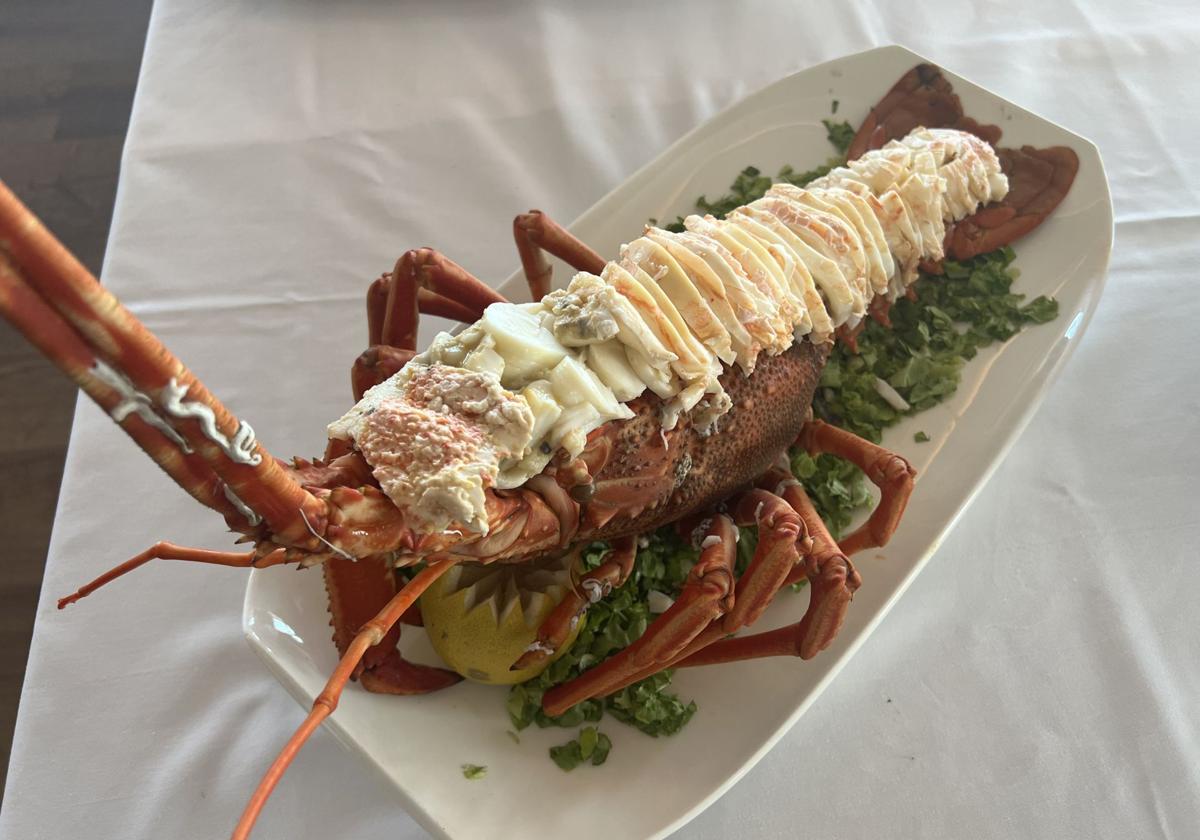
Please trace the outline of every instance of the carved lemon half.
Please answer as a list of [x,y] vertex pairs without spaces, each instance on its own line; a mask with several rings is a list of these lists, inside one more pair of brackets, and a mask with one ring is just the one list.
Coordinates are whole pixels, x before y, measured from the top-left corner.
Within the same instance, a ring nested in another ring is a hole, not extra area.
[[446,572],[421,596],[420,603],[424,625],[434,649],[449,667],[470,680],[493,685],[516,684],[535,677],[570,648],[584,623],[580,621],[556,654],[540,666],[512,672],[509,667],[535,642],[538,627],[571,590],[572,555],[534,564],[459,565]]

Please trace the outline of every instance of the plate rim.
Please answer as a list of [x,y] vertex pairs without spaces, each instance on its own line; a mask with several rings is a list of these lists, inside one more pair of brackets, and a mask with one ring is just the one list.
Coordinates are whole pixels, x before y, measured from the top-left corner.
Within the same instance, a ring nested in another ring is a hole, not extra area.
[[[754,89],[687,131],[597,199],[565,228],[572,230],[585,223],[608,202],[693,141],[703,130],[749,99],[803,74],[817,73],[824,67],[877,54],[897,54],[918,63],[931,63],[956,82],[965,82],[1009,106],[1061,131],[1093,153],[1099,168],[1097,181],[1108,217],[1104,247],[1086,303],[1071,322],[1078,321],[1069,340],[1050,364],[1026,404],[999,441],[990,460],[966,495],[959,499],[946,523],[935,533],[892,592],[847,646],[826,661],[826,672],[780,724],[745,761],[689,809],[646,839],[660,840],[683,827],[728,792],[796,725],[883,621],[940,548],[944,540],[991,479],[1041,407],[1047,393],[1075,351],[1094,316],[1106,286],[1115,236],[1115,225],[1111,190],[1101,150],[1094,141],[984,86],[903,45],[889,42],[804,67]],[[436,838],[455,839],[408,790],[396,783],[380,760],[346,731],[335,714],[322,723],[344,747],[363,758],[374,769],[403,804],[407,813]],[[252,570],[243,597],[241,624],[243,638],[269,671],[303,709],[313,701],[297,680],[272,654],[253,624],[254,598],[260,576],[268,570]],[[503,290],[522,276],[519,268],[494,287]]]

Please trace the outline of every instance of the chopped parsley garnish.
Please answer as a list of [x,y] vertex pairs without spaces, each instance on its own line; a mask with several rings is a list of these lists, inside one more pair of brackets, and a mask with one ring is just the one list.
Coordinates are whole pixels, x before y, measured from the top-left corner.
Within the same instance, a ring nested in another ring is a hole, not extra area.
[[[673,672],[665,671],[629,687],[606,700],[598,698],[582,702],[560,716],[550,717],[541,710],[542,695],[551,687],[570,680],[637,640],[645,631],[652,619],[648,603],[649,593],[654,590],[675,596],[680,590],[699,552],[682,542],[669,527],[649,535],[648,544],[639,549],[634,571],[629,580],[605,599],[591,606],[586,614],[584,626],[570,650],[539,676],[511,688],[506,705],[513,725],[518,731],[536,723],[540,727],[558,726],[570,728],[599,721],[607,708],[615,716],[651,734],[672,733],[680,729],[696,710],[694,704],[683,704],[665,690]],[[607,551],[607,544],[595,543],[584,552],[584,569],[596,568]],[[639,687],[652,682],[653,692],[640,691]]]
[[463,764],[461,767],[464,778],[471,780],[478,780],[484,778],[487,772],[487,767],[485,766],[470,764]]
[[612,745],[608,736],[593,727],[589,726],[582,729],[578,738],[561,745],[549,749],[550,758],[564,771],[570,771],[588,760],[594,766],[602,765],[606,761]]
[[[843,343],[836,344],[825,366],[813,405],[815,415],[878,443],[883,429],[945,400],[957,390],[963,364],[974,357],[980,348],[1010,338],[1026,325],[1044,323],[1058,316],[1057,301],[1043,296],[1024,304],[1024,297],[1010,289],[1017,275],[1011,267],[1015,254],[1007,246],[964,262],[944,261],[942,276],[923,275],[914,287],[917,299],[900,298],[890,309],[890,329],[870,319],[857,340],[858,353],[853,352]],[[881,397],[875,384],[878,377],[892,386],[912,408],[900,412]]]
[[793,448],[789,453],[792,472],[802,484],[814,507],[835,539],[840,537],[858,510],[870,504],[872,498],[863,473],[851,463],[826,453],[819,454],[815,458],[799,448]]
[[[843,341],[836,344],[824,368],[813,404],[815,415],[878,443],[884,429],[951,396],[959,385],[961,368],[980,348],[1012,337],[1026,325],[1044,323],[1058,317],[1057,301],[1042,296],[1028,302],[1010,289],[1017,276],[1012,249],[1007,247],[963,262],[943,261],[943,276],[922,275],[913,301],[903,297],[890,308],[891,329],[870,320],[857,338],[857,352],[851,352]],[[589,608],[583,628],[569,651],[539,676],[510,689],[506,707],[515,728],[560,726],[570,728],[601,720],[605,713],[652,736],[677,734],[690,720],[698,708],[669,691],[673,670],[664,670],[607,697],[587,700],[555,718],[540,709],[544,692],[568,681],[639,639],[653,619],[648,601],[651,590],[676,598],[700,552],[667,527],[643,536],[631,578],[607,598]],[[850,463],[824,453],[815,457],[795,448],[789,452],[791,468],[833,536],[839,539],[859,512],[873,502],[864,474]],[[838,154],[813,170],[798,172],[786,165],[773,180],[752,166],[739,173],[728,194],[712,201],[701,195],[695,210],[719,217],[764,195],[773,183],[781,181],[803,186],[842,164],[855,132],[849,123],[824,120],[828,138]],[[584,726],[578,738],[549,750],[552,760],[567,771],[589,760],[598,766],[606,759],[612,743],[593,726]],[[740,576],[749,564],[757,542],[756,528],[741,528],[735,571]],[[878,379],[886,381],[911,407],[901,412],[879,395]],[[586,570],[601,563],[608,545],[596,542],[583,553]],[[914,435],[915,443],[931,440],[922,430]],[[682,216],[668,230],[683,231]]]
[[[826,128],[828,139],[837,151],[837,155],[828,159],[825,165],[803,172],[797,172],[790,166],[784,166],[774,178],[764,175],[757,167],[749,166],[740,173],[730,187],[729,193],[710,202],[704,195],[696,200],[696,212],[703,214],[710,214],[718,218],[724,218],[726,214],[741,206],[762,198],[774,183],[781,182],[802,186],[826,174],[832,169],[845,163],[845,155],[855,132],[848,122],[836,123],[826,118],[823,122]],[[683,216],[665,227],[668,231],[679,232],[684,231]]]

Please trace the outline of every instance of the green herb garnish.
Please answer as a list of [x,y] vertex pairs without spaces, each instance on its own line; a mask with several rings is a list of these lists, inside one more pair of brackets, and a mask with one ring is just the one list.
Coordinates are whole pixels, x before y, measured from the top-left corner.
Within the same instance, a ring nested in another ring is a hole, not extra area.
[[[826,174],[832,169],[845,163],[845,156],[855,132],[848,122],[836,123],[826,118],[823,122],[826,128],[827,137],[839,154],[827,160],[825,165],[803,172],[797,172],[790,166],[784,166],[774,179],[765,175],[756,167],[750,165],[740,173],[731,185],[729,193],[712,201],[701,195],[696,202],[696,212],[703,214],[709,214],[720,219],[737,208],[761,198],[774,183],[781,182],[802,186]],[[667,231],[684,232],[682,215],[673,223],[666,226]]]
[[674,671],[666,670],[653,675],[614,694],[607,701],[607,709],[615,718],[636,728],[649,736],[673,735],[682,729],[690,720],[698,708],[694,702],[683,703],[676,695],[665,690],[670,683]]
[[570,771],[588,760],[594,766],[602,765],[606,761],[612,745],[608,736],[593,727],[589,726],[582,729],[578,738],[559,746],[549,748],[549,753],[552,760],[564,771]]
[[[586,624],[569,651],[539,676],[511,688],[506,704],[513,726],[519,731],[535,723],[540,727],[572,727],[599,721],[603,716],[607,703],[600,698],[584,701],[558,717],[547,716],[541,709],[542,695],[551,687],[569,680],[627,647],[642,635],[652,619],[648,604],[649,592],[655,590],[673,596],[678,594],[699,552],[679,540],[672,528],[663,528],[651,535],[639,549],[634,572],[626,583],[604,600],[590,607],[586,616]],[[636,689],[646,681],[631,686],[607,701],[609,709],[622,697],[620,713],[634,720],[644,720],[660,731],[678,731],[696,709],[665,702],[664,690],[670,681],[670,671],[648,678],[654,680],[658,698]],[[595,568],[602,560],[607,550],[606,543],[595,543],[584,552],[584,568]]]
[[[901,297],[889,312],[890,329],[870,320],[857,340],[858,354],[841,342],[835,346],[824,369],[813,405],[815,415],[878,443],[883,429],[945,400],[957,390],[963,364],[975,356],[979,348],[1010,338],[1028,324],[1044,323],[1057,316],[1058,306],[1055,300],[1041,296],[1025,304],[1023,296],[1010,290],[1017,273],[1011,267],[1015,254],[1007,246],[964,262],[944,261],[942,276],[923,275],[915,285],[916,301]],[[887,403],[876,391],[876,377],[887,381],[912,407],[903,413]]]
[[463,764],[461,767],[464,778],[471,780],[476,780],[484,778],[487,772],[487,767],[485,766],[470,764]]
[[931,439],[927,433],[922,430],[915,433],[913,438],[914,442],[921,443],[925,442],[929,442]]
[[839,538],[847,527],[858,510],[870,504],[872,498],[863,473],[851,463],[826,453],[813,457],[801,449],[794,449],[789,452],[792,472],[803,485],[815,508],[834,538]]

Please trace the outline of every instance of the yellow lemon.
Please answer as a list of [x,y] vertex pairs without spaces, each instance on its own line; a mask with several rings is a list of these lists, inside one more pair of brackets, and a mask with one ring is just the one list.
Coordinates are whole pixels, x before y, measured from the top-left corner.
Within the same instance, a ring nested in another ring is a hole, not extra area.
[[492,685],[516,684],[535,677],[570,648],[584,622],[580,621],[554,656],[541,665],[512,672],[509,667],[535,642],[538,627],[571,590],[572,555],[535,564],[465,564],[454,567],[437,580],[421,597],[420,604],[424,625],[434,649],[449,667],[468,679]]

